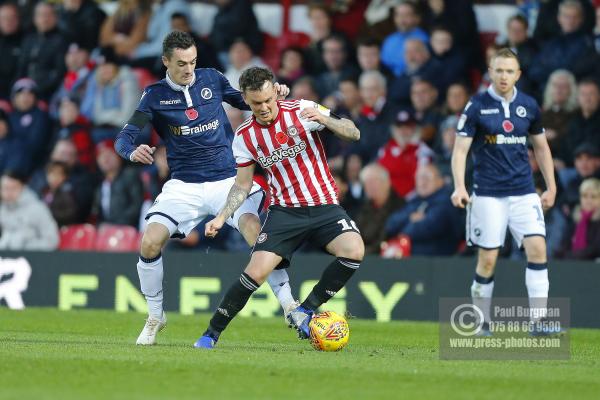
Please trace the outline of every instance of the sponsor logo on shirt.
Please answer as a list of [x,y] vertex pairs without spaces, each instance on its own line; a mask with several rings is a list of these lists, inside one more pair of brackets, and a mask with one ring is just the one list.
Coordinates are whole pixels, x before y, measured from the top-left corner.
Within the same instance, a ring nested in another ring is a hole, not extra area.
[[159,104],[162,105],[170,105],[183,103],[181,99],[172,99],[170,100],[160,100]]
[[172,134],[176,136],[185,136],[194,134],[203,133],[210,130],[214,130],[218,128],[219,124],[219,120],[213,120],[213,121],[193,127],[185,126],[173,126],[169,125],[169,128]]
[[500,134],[498,135],[485,135],[485,141],[484,139],[485,144],[506,145],[518,144],[522,145],[526,145],[527,137],[525,136],[513,136],[515,135],[507,136]]
[[297,155],[306,150],[307,146],[304,141],[300,141],[300,142],[294,145],[287,148],[280,148],[276,149],[268,156],[259,156],[258,161],[263,168],[269,168],[274,164],[281,161],[286,158],[295,158]]
[[481,109],[480,111],[481,115],[485,115],[498,114],[500,113],[500,110],[496,108],[494,109]]

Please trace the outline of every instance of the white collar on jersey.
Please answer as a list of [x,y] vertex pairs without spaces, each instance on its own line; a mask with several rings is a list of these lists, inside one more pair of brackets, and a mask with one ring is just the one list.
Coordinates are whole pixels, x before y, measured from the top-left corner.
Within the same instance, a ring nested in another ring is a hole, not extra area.
[[493,85],[490,85],[487,90],[488,94],[494,99],[500,102],[503,108],[505,118],[510,118],[510,104],[514,101],[516,97],[518,92],[516,87],[513,88],[513,94],[512,98],[508,101],[503,97],[496,93],[493,88]]
[[195,72],[194,72],[192,80],[189,85],[183,86],[178,84],[173,81],[170,77],[168,71],[166,73],[166,81],[167,83],[171,88],[172,89],[176,91],[182,91],[184,94],[188,108],[192,108],[193,107],[193,103],[189,92],[189,87],[190,87],[194,84],[196,79],[195,74]]
[[[496,100],[503,102],[506,102],[505,98],[496,93],[493,88],[493,85],[490,85],[487,90],[490,96]],[[513,90],[513,94],[512,98],[508,101],[508,103],[512,103],[515,99],[517,95],[517,91],[518,92],[516,87],[514,87]]]

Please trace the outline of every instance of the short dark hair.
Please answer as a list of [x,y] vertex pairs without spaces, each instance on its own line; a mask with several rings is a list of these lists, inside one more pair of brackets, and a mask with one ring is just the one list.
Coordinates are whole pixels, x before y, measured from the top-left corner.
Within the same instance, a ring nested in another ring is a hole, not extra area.
[[381,43],[376,38],[370,37],[364,37],[359,40],[357,44],[357,47],[376,47],[381,48]]
[[168,34],[165,38],[163,42],[163,55],[168,59],[170,59],[173,53],[173,50],[178,48],[181,49],[187,49],[195,45],[194,40],[190,34],[182,31],[174,30]]
[[256,67],[251,67],[244,71],[241,75],[239,79],[239,84],[241,92],[252,91],[256,91],[262,89],[263,85],[267,82],[275,83],[275,79],[273,74],[268,68]]
[[529,28],[529,23],[527,19],[524,15],[520,14],[515,14],[508,19],[507,24],[507,25],[511,23],[512,21],[516,21],[520,23],[527,29]]
[[23,171],[16,169],[6,169],[2,175],[18,181],[23,185],[25,185],[27,181],[27,177],[25,173]]
[[68,164],[62,161],[52,161],[52,160],[47,163],[46,168],[46,172],[50,172],[52,170],[56,169],[60,169],[65,176],[68,176],[70,172],[70,168],[69,168]]

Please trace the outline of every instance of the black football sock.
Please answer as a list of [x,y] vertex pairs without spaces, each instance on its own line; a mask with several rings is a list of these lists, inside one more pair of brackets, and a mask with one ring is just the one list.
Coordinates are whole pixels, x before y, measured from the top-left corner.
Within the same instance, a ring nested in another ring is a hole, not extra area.
[[314,311],[331,298],[340,290],[353,275],[360,265],[360,261],[337,257],[324,271],[321,278],[301,305],[304,308]]
[[211,319],[207,330],[204,334],[213,337],[216,341],[220,334],[237,314],[245,305],[252,294],[258,289],[259,285],[246,273],[242,273],[239,279],[229,289]]

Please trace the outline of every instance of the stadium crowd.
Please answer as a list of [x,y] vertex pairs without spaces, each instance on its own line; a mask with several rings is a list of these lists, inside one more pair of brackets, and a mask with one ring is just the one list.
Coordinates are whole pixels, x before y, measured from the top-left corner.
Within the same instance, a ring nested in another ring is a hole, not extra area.
[[[516,1],[520,11],[506,21],[506,35],[481,41],[472,0],[420,0],[324,1],[307,4],[310,35],[297,34],[275,45],[260,31],[250,0],[217,0],[218,10],[209,36],[201,37],[192,30],[190,3],[182,0],[119,0],[115,12],[107,16],[93,0],[0,2],[0,152],[1,193],[0,214],[0,249],[59,249],[59,228],[82,223],[143,226],[143,216],[169,175],[166,154],[158,136],[149,129],[143,140],[157,146],[154,165],[144,166],[123,161],[114,150],[113,139],[132,114],[145,86],[165,76],[161,58],[162,39],[172,28],[193,33],[199,51],[197,66],[220,69],[235,87],[242,71],[252,65],[268,65],[275,71],[279,82],[290,85],[292,98],[317,101],[342,116],[352,119],[362,132],[359,143],[346,144],[326,134],[322,135],[339,190],[340,202],[360,227],[368,253],[377,254],[396,245],[393,256],[410,244],[412,255],[448,255],[471,252],[464,245],[464,214],[452,207],[450,162],[457,122],[471,95],[487,88],[486,62],[498,48],[509,47],[517,54],[523,72],[517,88],[537,98],[554,158],[559,187],[557,205],[545,214],[549,257],[554,258],[596,259],[600,257],[600,11],[600,3],[587,0]],[[231,250],[248,249],[240,235],[230,228],[214,239],[204,238],[202,224],[184,240],[172,241],[172,247],[194,249],[210,247]],[[507,257],[524,257],[508,237],[501,254]],[[248,116],[237,109],[226,109],[234,129]],[[538,191],[543,191],[543,179],[530,150],[530,162]]]

